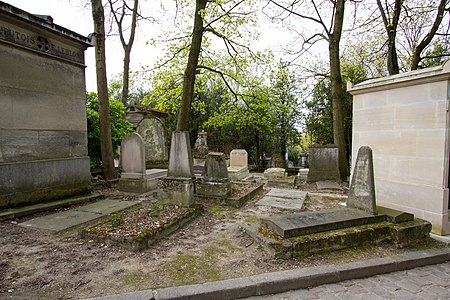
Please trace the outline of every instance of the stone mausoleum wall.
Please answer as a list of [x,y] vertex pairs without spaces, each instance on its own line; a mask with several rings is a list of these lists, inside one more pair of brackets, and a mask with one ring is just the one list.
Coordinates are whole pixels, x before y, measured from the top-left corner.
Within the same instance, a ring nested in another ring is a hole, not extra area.
[[348,89],[353,96],[353,119],[352,166],[354,166],[358,150],[362,146],[370,146],[373,151],[376,195],[377,204],[413,213],[417,217],[432,222],[432,232],[443,235],[450,234],[449,217],[449,138],[450,61],[447,61],[443,66],[425,69],[363,82]]
[[84,52],[89,45],[89,39],[54,24],[51,17],[37,17],[0,1],[0,193],[0,208],[29,204],[85,193],[90,190],[90,175],[89,158],[87,154],[87,131],[85,101],[85,77]]

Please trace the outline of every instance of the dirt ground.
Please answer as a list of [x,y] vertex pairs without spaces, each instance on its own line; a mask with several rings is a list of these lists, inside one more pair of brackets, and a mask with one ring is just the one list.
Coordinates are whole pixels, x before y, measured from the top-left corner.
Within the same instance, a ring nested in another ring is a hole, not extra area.
[[[404,251],[385,246],[335,252],[328,255],[318,255],[302,260],[283,260],[275,259],[268,255],[262,246],[255,242],[241,230],[242,224],[259,221],[259,217],[290,212],[254,205],[265,194],[263,193],[239,209],[232,208],[204,200],[205,212],[199,217],[145,251],[137,252],[80,237],[77,230],[61,234],[54,234],[21,227],[16,224],[35,216],[0,222],[0,299],[79,299],[169,286],[190,284],[245,276],[300,267],[333,263],[338,264],[347,261],[392,255]],[[308,210],[335,207],[346,193],[325,194],[316,192],[314,185],[305,185],[300,188],[311,192],[304,206]],[[115,198],[130,199],[141,196],[119,195],[111,190],[103,190],[104,193],[111,195]],[[154,201],[150,194],[145,201]]]

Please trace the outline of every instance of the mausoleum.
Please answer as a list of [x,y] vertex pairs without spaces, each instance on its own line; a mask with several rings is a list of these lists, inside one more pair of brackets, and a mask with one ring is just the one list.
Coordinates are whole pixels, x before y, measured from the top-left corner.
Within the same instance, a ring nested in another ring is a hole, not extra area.
[[353,96],[353,117],[352,166],[354,166],[358,150],[362,145],[372,147],[374,163],[374,172],[377,204],[383,206],[412,213],[417,217],[432,222],[432,232],[442,235],[450,234],[449,213],[449,143],[450,125],[449,112],[450,90],[450,61],[447,61],[444,65],[366,81],[354,86],[349,85],[348,90]]
[[50,16],[36,16],[5,3],[0,2],[0,150],[0,208],[22,205],[65,197],[88,192],[90,188],[90,169],[87,148],[87,138],[84,52],[90,45],[90,39],[55,24]]

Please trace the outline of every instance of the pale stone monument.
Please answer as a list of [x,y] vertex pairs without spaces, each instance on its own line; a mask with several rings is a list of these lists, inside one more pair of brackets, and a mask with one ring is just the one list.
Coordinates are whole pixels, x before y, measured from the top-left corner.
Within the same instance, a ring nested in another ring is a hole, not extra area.
[[167,177],[160,181],[159,187],[169,201],[178,205],[184,206],[188,206],[193,203],[194,191],[194,182],[195,178],[194,174],[192,153],[190,143],[189,132],[181,131],[174,131],[172,134],[170,154],[169,163],[169,167]]
[[90,39],[55,24],[50,16],[39,17],[0,1],[0,63],[1,67],[0,96],[0,208],[24,205],[58,199],[88,193],[91,189],[90,182],[91,178],[87,144],[87,137],[84,51],[92,45]]
[[122,172],[121,177],[119,180],[119,189],[124,191],[142,193],[150,191],[156,188],[158,183],[158,179],[162,178],[167,175],[167,170],[161,169],[154,169],[146,170],[145,163],[145,147],[143,138],[137,133],[130,133],[125,136],[121,144],[121,162]]
[[196,194],[204,196],[226,197],[231,194],[231,186],[224,153],[209,152],[207,157],[204,170],[202,174],[203,178],[197,182],[196,187]]
[[249,176],[248,163],[248,155],[246,150],[242,149],[235,149],[230,152],[230,166],[228,167],[228,171],[230,178],[231,179],[240,180],[248,176]]
[[372,214],[376,214],[376,208],[375,187],[374,178],[373,161],[372,150],[366,146],[362,146],[359,150],[354,168],[346,206],[357,208],[363,210]]
[[167,161],[168,157],[168,152],[166,146],[166,138],[165,127],[159,119],[155,118],[144,118],[139,124],[137,128],[137,132],[141,135],[144,141],[145,147],[145,156],[146,166],[149,167],[155,164],[159,164],[162,162]]
[[312,182],[329,180],[333,180],[340,183],[340,176],[338,162],[338,147],[335,145],[313,145],[308,148],[308,155],[309,169],[307,182]]

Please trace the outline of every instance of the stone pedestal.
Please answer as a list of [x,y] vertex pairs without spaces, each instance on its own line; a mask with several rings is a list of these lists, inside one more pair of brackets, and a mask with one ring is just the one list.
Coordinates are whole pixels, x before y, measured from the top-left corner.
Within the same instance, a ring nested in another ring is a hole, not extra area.
[[193,203],[194,193],[194,178],[179,178],[167,177],[160,180],[158,184],[158,187],[162,193],[164,198],[170,203],[177,205],[186,207]]
[[205,165],[205,167],[202,174],[203,178],[199,180],[196,184],[196,194],[202,196],[227,197],[231,195],[231,185],[229,181],[229,177],[227,169],[227,165],[224,153],[218,153],[212,152],[208,154]]
[[118,184],[118,189],[122,191],[128,192],[143,193],[153,190],[157,188],[159,179],[166,177],[167,173],[167,169],[148,169],[144,174],[122,173],[121,177]]

